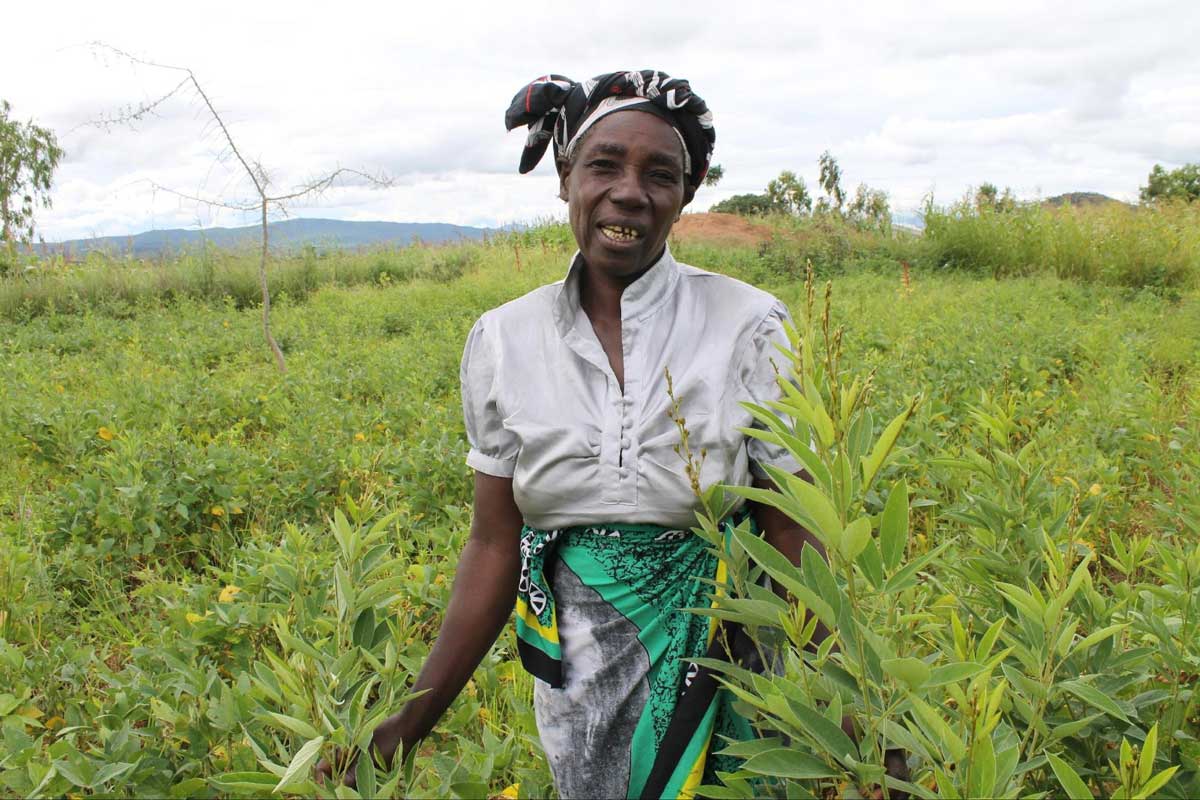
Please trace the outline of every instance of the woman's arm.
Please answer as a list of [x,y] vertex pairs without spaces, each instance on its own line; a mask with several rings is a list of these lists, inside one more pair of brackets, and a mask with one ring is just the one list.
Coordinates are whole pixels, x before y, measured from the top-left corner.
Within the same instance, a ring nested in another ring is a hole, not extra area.
[[[515,601],[520,569],[520,537],[522,518],[514,500],[511,479],[491,476],[476,472],[474,510],[470,536],[461,554],[448,606],[437,638],[413,687],[414,691],[429,690],[405,705],[403,709],[380,724],[373,735],[372,746],[389,766],[398,746],[405,755],[428,734],[442,714],[462,689],[507,622]],[[324,762],[317,768],[322,779],[332,773],[331,765]],[[353,772],[348,774],[348,782],[353,783]]]

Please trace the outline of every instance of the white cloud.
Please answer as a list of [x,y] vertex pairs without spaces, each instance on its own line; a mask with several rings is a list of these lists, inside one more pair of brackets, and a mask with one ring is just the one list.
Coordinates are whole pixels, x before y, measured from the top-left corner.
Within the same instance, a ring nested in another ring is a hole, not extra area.
[[1193,53],[1200,35],[1200,4],[1189,0],[990,3],[936,0],[924,4],[792,2],[580,3],[518,7],[494,4],[236,3],[221,0],[182,17],[174,6],[146,2],[25,4],[6,10],[6,29],[35,32],[7,39],[0,56],[1,91],[19,118],[33,118],[57,130],[69,154],[56,179],[53,210],[40,216],[43,232],[50,239],[184,225],[239,224],[242,215],[197,205],[153,187],[166,186],[187,194],[241,199],[250,195],[219,133],[192,92],[181,93],[136,126],[105,132],[79,124],[161,96],[178,82],[176,72],[134,67],[117,57],[79,45],[99,39],[140,56],[193,69],[248,157],[260,159],[283,189],[338,165],[390,173],[397,181],[391,190],[339,187],[292,212],[309,216],[496,224],[563,213],[551,167],[544,164],[530,177],[515,174],[523,133],[505,133],[501,121],[507,101],[525,81],[550,69],[579,79],[610,69],[654,66],[688,78],[715,110],[724,183],[697,196],[697,209],[736,192],[759,191],[780,169],[794,169],[815,185],[817,156],[827,148],[839,157],[850,189],[861,180],[889,191],[896,205],[914,207],[932,187],[945,202],[985,179],[1028,195],[1087,189],[1132,199],[1152,165],[1200,160],[1200,65]]

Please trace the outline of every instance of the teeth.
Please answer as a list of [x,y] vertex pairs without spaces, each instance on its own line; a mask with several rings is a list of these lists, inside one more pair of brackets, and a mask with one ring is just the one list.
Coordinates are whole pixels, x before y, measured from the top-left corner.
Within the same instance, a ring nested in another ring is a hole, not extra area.
[[608,237],[617,241],[631,241],[640,238],[640,234],[635,230],[620,226],[601,226],[601,229]]

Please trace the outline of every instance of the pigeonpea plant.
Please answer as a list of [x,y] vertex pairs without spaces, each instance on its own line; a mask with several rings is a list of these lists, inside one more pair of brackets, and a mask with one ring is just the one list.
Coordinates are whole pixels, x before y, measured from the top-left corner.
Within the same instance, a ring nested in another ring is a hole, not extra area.
[[[1171,787],[1179,765],[1165,767],[1154,720],[1167,699],[1173,700],[1171,741],[1192,740],[1185,731],[1192,695],[1176,681],[1173,698],[1154,692],[1133,693],[1154,661],[1148,638],[1169,650],[1196,652],[1181,636],[1197,623],[1187,610],[1165,622],[1145,610],[1164,604],[1188,610],[1190,567],[1184,554],[1160,556],[1154,567],[1138,567],[1147,548],[1136,544],[1115,556],[1124,566],[1157,570],[1163,586],[1149,599],[1098,591],[1099,562],[1085,535],[1101,507],[1049,490],[1029,446],[1011,454],[1012,443],[991,434],[1002,421],[980,409],[983,448],[943,456],[943,468],[966,471],[989,490],[938,520],[931,500],[913,496],[903,437],[921,401],[914,396],[878,430],[871,405],[873,376],[849,376],[841,361],[841,333],[830,321],[830,289],[818,310],[810,272],[805,305],[777,371],[782,398],[765,406],[746,404],[759,425],[744,432],[787,450],[805,470],[806,478],[768,467],[775,489],[698,485],[699,459],[688,448],[686,421],[679,415],[681,457],[704,503],[697,531],[728,566],[731,589],[714,591],[713,608],[692,611],[744,624],[773,668],[755,673],[736,663],[707,660],[761,734],[753,741],[730,743],[724,752],[745,759],[737,772],[717,773],[721,784],[702,787],[702,795],[726,798],[759,796],[765,791],[788,797],[1011,797],[1041,795],[1144,797]],[[717,526],[737,496],[776,508],[816,535],[824,553],[806,543],[797,566],[742,524],[726,538]],[[765,578],[787,590],[787,601],[763,586]],[[914,513],[931,535],[911,536]],[[818,642],[818,622],[833,633]]]

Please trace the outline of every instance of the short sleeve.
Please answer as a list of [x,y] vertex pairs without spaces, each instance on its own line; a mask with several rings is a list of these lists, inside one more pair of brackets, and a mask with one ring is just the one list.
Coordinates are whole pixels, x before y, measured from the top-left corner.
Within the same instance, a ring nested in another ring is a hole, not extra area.
[[[779,399],[784,395],[777,381],[777,370],[784,371],[787,367],[786,358],[777,347],[789,348],[790,344],[784,323],[790,323],[790,315],[782,302],[777,301],[755,331],[743,357],[738,376],[750,401],[761,406]],[[756,438],[747,438],[747,449],[751,471],[756,477],[768,478],[764,465],[774,466],[790,473],[797,473],[802,467],[784,446],[771,444]],[[762,429],[766,426],[756,420],[751,427]]]
[[492,343],[485,316],[478,320],[468,336],[461,364],[460,376],[465,427],[470,449],[465,463],[479,472],[499,477],[512,477],[519,451],[519,442],[516,436],[503,426],[503,415],[497,402],[497,377],[499,370],[498,348]]

